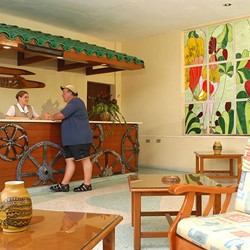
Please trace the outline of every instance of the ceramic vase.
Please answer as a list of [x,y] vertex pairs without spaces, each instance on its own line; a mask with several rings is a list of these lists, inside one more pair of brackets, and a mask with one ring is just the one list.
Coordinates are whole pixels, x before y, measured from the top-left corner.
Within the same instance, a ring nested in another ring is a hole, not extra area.
[[214,154],[221,154],[222,148],[222,146],[220,142],[219,141],[215,141],[217,142],[214,142],[213,147]]
[[26,230],[29,223],[30,223],[32,215],[32,202],[29,194],[24,186],[24,181],[9,181],[5,183],[5,187],[1,193],[0,216],[0,224],[4,232],[12,233],[10,232],[20,232]]

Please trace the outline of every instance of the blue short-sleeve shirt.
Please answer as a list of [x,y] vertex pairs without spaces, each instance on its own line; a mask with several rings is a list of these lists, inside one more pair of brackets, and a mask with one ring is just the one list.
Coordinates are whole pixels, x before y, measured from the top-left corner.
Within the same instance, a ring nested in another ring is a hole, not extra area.
[[62,120],[61,129],[61,134],[62,142],[63,146],[75,145],[91,143],[93,142],[93,137],[92,130],[90,126],[87,111],[84,102],[79,98],[72,98],[67,104],[60,112],[64,115],[65,119]]

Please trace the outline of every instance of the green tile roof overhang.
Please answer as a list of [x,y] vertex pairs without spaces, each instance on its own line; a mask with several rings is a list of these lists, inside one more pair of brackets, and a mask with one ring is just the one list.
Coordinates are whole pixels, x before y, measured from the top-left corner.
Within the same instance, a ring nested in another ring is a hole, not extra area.
[[63,51],[63,60],[87,63],[86,65],[101,65],[105,64],[112,68],[119,70],[131,70],[140,69],[144,68],[144,62],[136,57],[121,53],[102,47],[77,40],[73,40],[69,38],[65,38],[62,36],[58,36],[45,33],[38,31],[33,31],[26,28],[22,28],[17,26],[0,23],[0,46],[8,45],[15,48],[19,51],[26,51],[25,45],[32,45],[38,48],[46,48],[52,51]]

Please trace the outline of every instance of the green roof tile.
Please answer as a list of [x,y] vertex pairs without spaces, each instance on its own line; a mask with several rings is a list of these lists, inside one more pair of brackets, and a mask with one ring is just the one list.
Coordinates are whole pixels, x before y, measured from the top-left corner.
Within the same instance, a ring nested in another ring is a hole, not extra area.
[[144,61],[133,56],[130,56],[126,54],[117,52],[113,50],[107,49],[103,47],[98,46],[94,44],[89,44],[85,42],[82,42],[78,40],[73,40],[69,38],[65,38],[62,36],[52,35],[47,33],[43,33],[40,31],[33,31],[26,28],[22,28],[17,26],[0,23],[0,34],[4,33],[7,39],[12,40],[18,38],[24,43],[29,43],[33,38],[37,46],[43,47],[47,42],[51,49],[58,49],[61,45],[64,51],[69,51],[73,48],[76,54],[86,53],[89,57],[95,55],[100,58],[105,57],[110,60],[115,58],[119,61],[124,61],[128,63],[133,62],[144,66]]

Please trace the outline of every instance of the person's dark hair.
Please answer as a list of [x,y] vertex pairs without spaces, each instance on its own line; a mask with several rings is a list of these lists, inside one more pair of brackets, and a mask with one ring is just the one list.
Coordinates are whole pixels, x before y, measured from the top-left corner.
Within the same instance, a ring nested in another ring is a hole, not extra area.
[[23,90],[22,90],[18,92],[15,97],[16,97],[17,101],[18,99],[18,97],[22,97],[24,94],[28,94],[28,92]]

